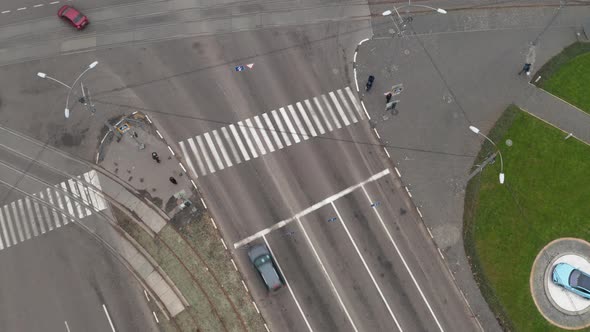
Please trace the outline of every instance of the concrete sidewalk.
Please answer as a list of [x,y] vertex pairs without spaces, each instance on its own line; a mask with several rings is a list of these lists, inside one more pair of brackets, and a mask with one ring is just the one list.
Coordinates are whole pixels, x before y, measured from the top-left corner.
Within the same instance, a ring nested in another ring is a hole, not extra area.
[[567,133],[572,133],[574,137],[590,145],[590,115],[561,99],[531,84],[527,84],[524,90],[521,98],[516,101],[516,105],[522,109],[560,129]]

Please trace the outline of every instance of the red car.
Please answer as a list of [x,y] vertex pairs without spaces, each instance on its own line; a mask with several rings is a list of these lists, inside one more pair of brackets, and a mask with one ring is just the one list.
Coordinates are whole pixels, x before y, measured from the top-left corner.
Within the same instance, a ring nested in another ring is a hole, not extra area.
[[58,11],[57,15],[62,18],[66,20],[79,30],[82,30],[89,22],[87,17],[73,7],[68,5],[63,5]]

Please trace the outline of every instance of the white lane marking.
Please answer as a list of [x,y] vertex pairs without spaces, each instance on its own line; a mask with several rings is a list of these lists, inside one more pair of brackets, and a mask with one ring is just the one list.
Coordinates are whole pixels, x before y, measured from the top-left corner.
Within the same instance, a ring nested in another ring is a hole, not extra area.
[[297,307],[307,326],[309,330],[310,331],[314,331],[313,330],[307,319],[307,318],[300,305],[289,283],[285,274],[279,264],[277,256],[274,253],[266,238],[266,237],[263,236],[264,241],[270,252],[282,276],[289,291],[295,302]]
[[364,266],[371,279],[387,309],[394,321],[397,327],[401,331],[399,332],[403,331],[400,325],[389,304],[371,271],[368,266],[357,245],[349,231],[334,203],[335,202],[331,202],[332,207],[336,214],[340,222],[348,236]]
[[210,171],[210,173],[214,173],[216,171],[207,151],[207,150],[201,135],[197,136],[196,137],[197,143],[200,149],[202,154],[205,158],[206,163]]
[[6,216],[6,221],[11,235],[12,245],[16,245],[17,243],[16,234],[13,226],[11,220],[8,208],[8,205],[7,205],[3,207],[4,213],[5,218]]
[[214,159],[217,165],[219,170],[221,170],[225,168],[224,164],[222,163],[221,158],[213,141],[210,134],[205,132],[204,136],[207,143],[211,152],[213,153]]
[[[75,212],[72,205],[69,196],[67,195],[68,191],[65,182],[63,182],[62,181],[61,186],[63,190],[63,197],[67,207],[69,214],[69,216],[74,216],[75,218]],[[62,194],[62,192],[60,191],[54,191],[56,197],[60,197]]]
[[363,119],[363,114],[364,114],[361,108],[357,99],[354,95],[351,89],[347,86],[345,89],[346,92],[353,104],[355,108],[361,119]]
[[[56,225],[56,229],[57,228],[61,227],[60,219],[60,214],[55,210],[57,209],[51,209],[51,210],[53,214]],[[50,206],[54,206],[53,198],[49,189],[48,187],[46,190],[47,191],[47,195]],[[62,207],[61,202],[60,200],[59,203],[60,208],[63,209],[63,205]],[[62,218],[63,216],[63,215],[61,216]],[[59,200],[59,196],[58,199]]]
[[156,323],[159,323],[159,320],[155,312],[153,310],[152,312],[154,319],[155,317]]
[[348,111],[348,112],[352,119],[355,124],[356,122],[357,124],[358,120],[353,109],[350,106],[348,102],[346,97],[341,89],[338,89],[337,92],[341,102],[342,102],[344,106]]
[[64,321],[66,329],[67,332],[70,332],[70,329],[67,321]]
[[238,148],[239,148],[243,156],[246,161],[250,160],[250,157],[239,135],[237,130],[233,124],[230,124],[229,126],[233,136],[234,136],[234,138],[238,144]]
[[23,227],[25,234],[27,240],[31,238],[31,233],[29,229],[29,225],[30,221],[27,217],[23,206],[23,201],[22,199],[17,201],[19,210],[19,214],[17,218],[15,219],[20,220],[21,220]]
[[41,7],[45,5],[43,4],[37,4],[32,7],[36,8]]
[[251,135],[254,139],[254,141],[258,147],[261,153],[261,155],[265,155],[266,154],[266,150],[253,124],[250,118],[249,118],[245,120],[246,125],[250,131]]
[[320,133],[320,134],[324,134],[325,132],[324,128],[321,122],[310,101],[308,100],[310,99],[305,99],[304,102],[312,117]]
[[64,226],[69,223],[69,215],[68,215],[65,207],[63,203],[62,205],[61,195],[57,191],[53,191],[53,195],[54,193],[56,198],[59,208],[60,206],[60,210],[59,212],[61,215],[62,221],[61,219],[63,226]]
[[207,174],[204,164],[200,157],[198,150],[194,141],[192,137],[187,139],[187,141],[196,160],[200,171],[202,175]]
[[313,137],[317,136],[317,133],[310,120],[303,106],[300,102],[297,102],[296,105],[306,125],[308,126],[310,133]]
[[[51,220],[47,206],[44,204],[42,204],[41,207],[44,216],[47,223],[48,228],[48,232],[49,231],[53,230],[53,226]],[[43,192],[39,192],[39,197],[42,201],[46,202]],[[55,215],[55,211],[53,211],[54,213]]]
[[342,128],[342,127],[339,120],[334,111],[327,97],[323,94],[322,93],[321,97],[329,112],[335,124],[338,129]]
[[18,210],[17,212],[16,202],[12,202],[11,204],[14,220],[15,218],[15,223],[19,237],[20,242],[24,241],[25,238],[23,234],[18,216]]
[[291,142],[289,138],[288,134],[285,130],[280,119],[276,110],[272,110],[271,113],[281,133],[286,145],[289,146],[291,145]]
[[343,301],[330,276],[314,246],[305,229],[299,218],[296,219],[296,220],[306,239],[313,252],[316,259],[323,271],[325,276],[328,280],[332,289],[336,296],[350,323],[355,331],[358,332],[358,330]]
[[35,215],[37,216],[38,224],[39,222],[40,230],[41,234],[45,234],[46,232],[44,219],[41,213],[41,210],[37,201],[38,200],[34,200],[33,202],[33,206],[35,211]]
[[8,10],[3,11],[0,13],[4,14],[9,13],[12,11]]
[[303,138],[305,140],[309,139],[309,137],[301,121],[296,113],[294,108],[291,104],[286,107],[290,110],[289,111],[295,122],[295,123],[299,130],[299,132]]
[[36,221],[35,214],[32,207],[29,197],[25,197],[25,200],[26,212],[28,212],[28,217],[32,226],[33,236],[37,237],[39,234]]
[[317,97],[314,97],[313,99],[315,104],[319,111],[321,115],[325,122],[328,129],[328,132],[330,132],[334,129],[333,128],[319,100]]
[[101,190],[102,190],[98,175],[95,170],[91,170],[89,175],[91,179],[91,184],[95,187],[97,191],[93,191],[96,193],[97,204],[97,208],[98,208],[97,212],[103,210],[107,208],[107,205],[103,195],[102,196]]
[[258,115],[257,114],[254,118],[256,125],[260,131],[261,134],[270,152],[274,152],[275,150],[274,146],[272,145],[272,141],[271,141],[266,129],[263,125]]
[[92,206],[92,204],[90,201],[89,196],[88,189],[83,183],[83,179],[79,176],[77,176],[77,180],[75,180],[76,185],[77,183],[77,188],[84,204],[84,207],[86,211],[86,216],[88,216],[92,214],[92,212],[88,206]]
[[335,94],[333,93],[335,92],[329,92],[329,95],[337,110],[343,120],[345,126],[351,125],[343,110],[339,103]]
[[[392,243],[404,266],[409,274],[414,284],[418,290],[422,299],[426,304],[440,331],[444,331],[431,306],[427,300],[422,290],[418,284],[406,261],[403,256],[392,236],[389,230],[386,226],[378,210],[379,209],[372,209],[376,214],[391,243]],[[373,202],[366,189],[362,185],[362,189],[369,202]]]
[[28,8],[26,7],[20,7],[22,8],[18,8],[17,11],[20,11],[25,10]]
[[54,2],[50,2],[50,4],[57,4],[60,2],[58,1],[52,1]]
[[299,143],[301,141],[296,131],[287,114],[284,108],[282,106],[279,110],[283,119],[287,125],[289,131],[292,135],[295,143]]
[[183,141],[179,142],[179,143],[181,150],[190,169],[197,178],[198,178],[198,175],[192,163],[192,161],[184,143]]
[[[71,195],[73,196],[71,199],[78,212],[78,218],[83,218],[85,217],[84,210],[83,210],[78,198],[80,196],[78,192],[76,183],[71,179],[68,179],[68,183],[70,188]],[[67,193],[64,195],[68,195]]]
[[2,211],[2,209],[0,209],[0,223],[2,228],[2,232],[4,236],[4,239],[6,243],[6,247],[10,247],[11,246],[8,234],[7,227],[5,223]]
[[221,153],[224,159],[227,166],[228,167],[232,167],[233,165],[225,147],[221,138],[217,130],[213,130],[212,133],[215,140],[221,151]]
[[108,320],[111,328],[112,330],[112,332],[116,332],[116,331],[112,322],[111,318],[107,309],[104,303],[103,305],[103,309]]
[[277,229],[285,226],[294,220],[302,217],[344,196],[365,184],[377,180],[390,173],[389,168],[382,171],[355,185],[349,187],[307,208],[297,213],[292,217],[281,221],[250,236],[238,242],[234,243],[234,248],[238,248]]
[[268,113],[263,113],[262,116],[271,133],[276,144],[279,150],[283,148],[284,147],[281,141],[277,132],[274,127],[273,123],[268,115]]
[[88,199],[90,203],[89,203],[96,212],[100,212],[99,205],[100,205],[99,200],[98,194],[97,194],[95,189],[93,186],[93,179],[90,175],[88,171],[87,173],[84,173],[83,177],[85,182],[89,184],[89,186],[85,189],[87,189]]
[[241,163],[241,159],[234,144],[231,139],[231,138],[227,129],[227,127],[222,127],[221,130],[226,141],[228,145],[229,145],[235,160],[236,160],[239,165]]
[[247,128],[246,127],[242,121],[240,121],[237,123],[242,135],[245,139],[247,145],[254,159],[258,157],[258,154],[247,132]]

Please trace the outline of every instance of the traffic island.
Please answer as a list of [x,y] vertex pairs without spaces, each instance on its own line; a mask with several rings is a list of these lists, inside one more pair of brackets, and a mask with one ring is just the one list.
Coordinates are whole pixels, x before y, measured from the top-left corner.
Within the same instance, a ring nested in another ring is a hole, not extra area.
[[590,300],[581,297],[555,284],[552,280],[552,272],[557,263],[567,263],[584,271],[590,271],[590,243],[580,239],[572,238],[561,238],[551,242],[540,251],[534,262],[530,277],[530,290],[538,310],[550,323],[563,329],[574,330],[582,329],[590,326]]

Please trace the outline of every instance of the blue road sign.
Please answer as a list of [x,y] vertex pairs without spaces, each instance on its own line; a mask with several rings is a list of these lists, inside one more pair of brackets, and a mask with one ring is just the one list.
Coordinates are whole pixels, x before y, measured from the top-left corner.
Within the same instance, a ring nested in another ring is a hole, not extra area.
[[245,67],[241,65],[240,66],[236,66],[235,69],[237,72],[241,72],[241,71],[245,70]]

